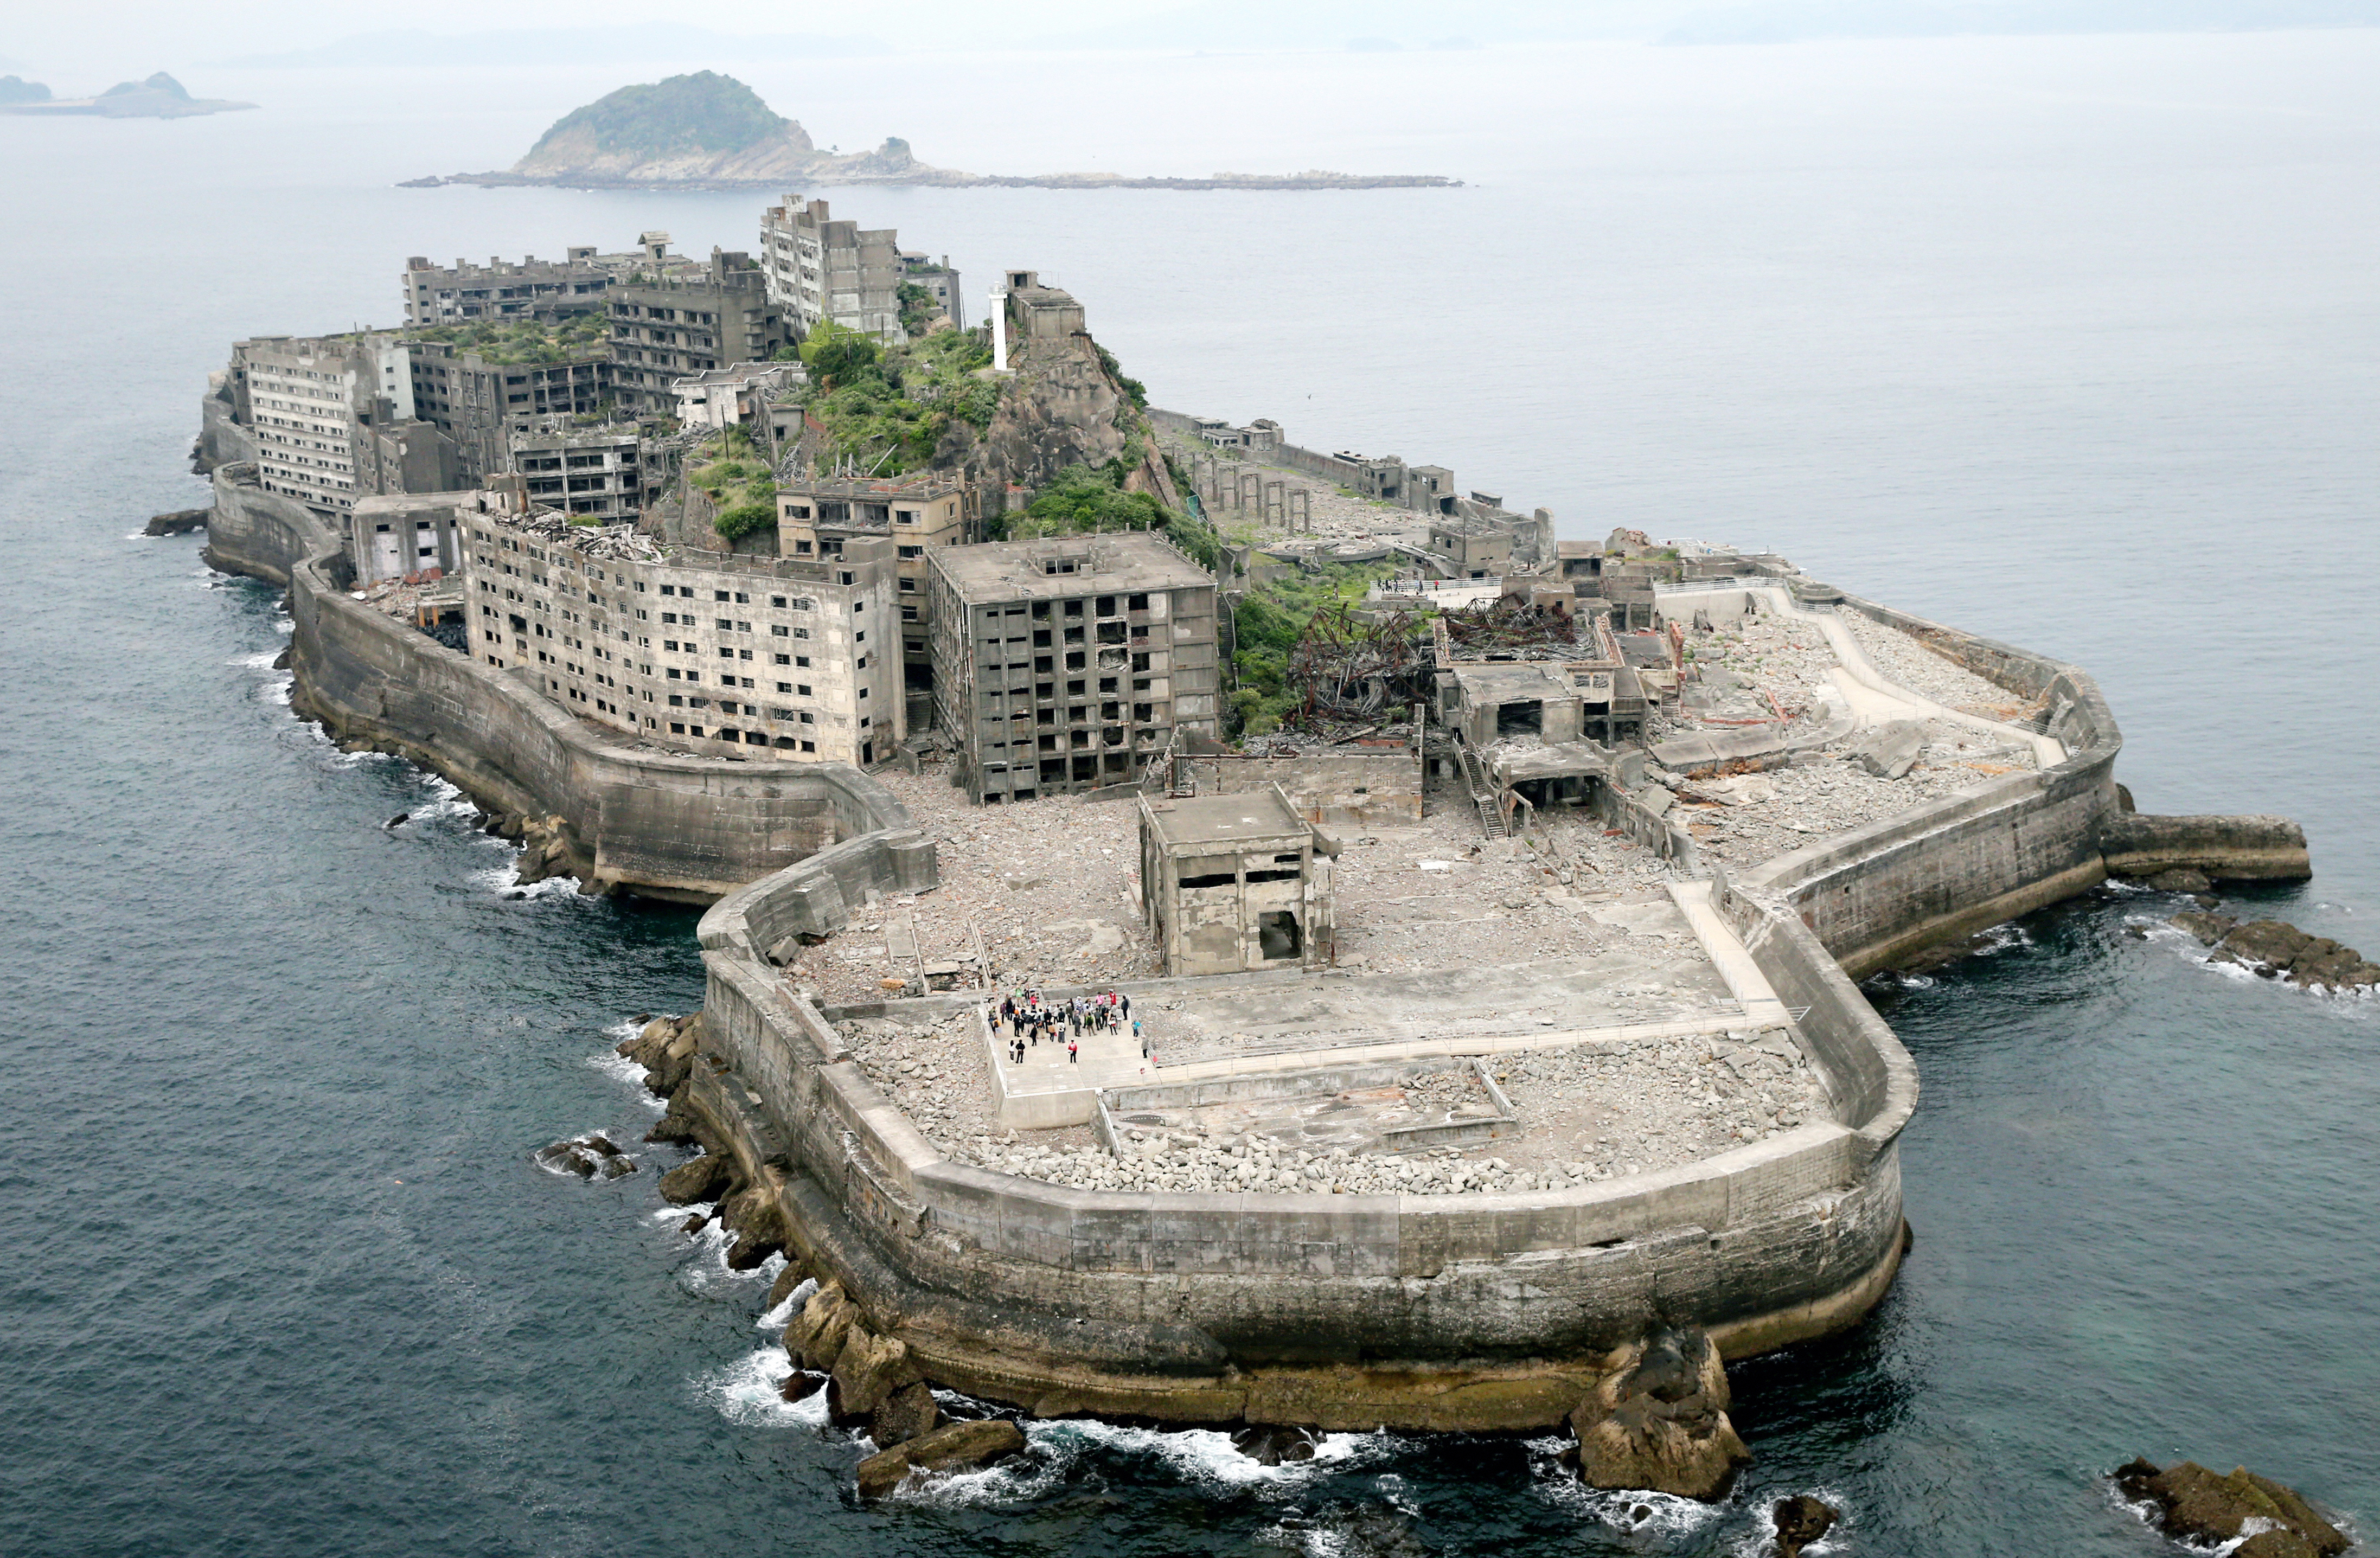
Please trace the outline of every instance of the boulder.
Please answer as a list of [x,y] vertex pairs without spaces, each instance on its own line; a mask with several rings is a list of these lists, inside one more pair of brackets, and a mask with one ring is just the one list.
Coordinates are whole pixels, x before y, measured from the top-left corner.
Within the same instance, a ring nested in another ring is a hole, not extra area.
[[2234,1551],[2234,1558],[2330,1558],[2348,1549],[2350,1540],[2291,1489],[2240,1467],[2225,1477],[2189,1460],[2161,1469],[2144,1458],[2137,1458],[2113,1474],[2119,1490],[2128,1501],[2155,1505],[2161,1532],[2177,1540],[2211,1545],[2228,1543],[2241,1536],[2249,1521],[2258,1522],[2258,1531]]
[[2239,923],[2235,918],[2212,912],[2184,912],[2171,917],[2168,923],[2190,934],[2203,944],[2210,947],[2218,945]]
[[2221,914],[2183,912],[2168,921],[2213,949],[2210,961],[2234,963],[2265,977],[2283,979],[2313,990],[2345,990],[2380,984],[2380,970],[2354,949],[2328,938],[2313,936],[2283,922],[2269,920],[2240,922]]
[[929,1385],[921,1380],[893,1391],[869,1417],[869,1436],[880,1450],[912,1441],[930,1432],[941,1424],[941,1412]]
[[682,1086],[689,1075],[703,1033],[702,1014],[698,1012],[681,1021],[666,1045],[661,1047],[646,1064],[648,1068],[647,1086],[654,1093],[664,1095],[673,1094]]
[[815,1394],[827,1383],[826,1374],[795,1369],[780,1386],[780,1396],[789,1403],[799,1402]]
[[2191,867],[2179,867],[2159,873],[2148,878],[2146,885],[2154,890],[2181,893],[2199,894],[2208,892],[2214,884],[2204,872]]
[[1859,764],[1869,775],[1894,780],[1905,776],[1924,751],[1928,736],[1924,723],[1913,720],[1896,720],[1863,732],[1853,738],[1844,748],[1845,755]]
[[539,1155],[549,1166],[560,1168],[584,1178],[591,1178],[597,1170],[598,1162],[593,1156],[580,1150],[574,1143],[559,1143],[546,1150]]
[[1238,1452],[1267,1467],[1312,1460],[1319,1439],[1312,1431],[1303,1428],[1268,1425],[1253,1425],[1232,1433],[1232,1443]]
[[856,1321],[850,1325],[844,1345],[832,1368],[829,1387],[829,1418],[839,1424],[852,1424],[869,1419],[892,1394],[924,1378],[905,1343],[894,1337],[877,1335]]
[[840,1282],[827,1281],[807,1300],[801,1311],[789,1322],[782,1335],[783,1344],[797,1367],[820,1372],[830,1370],[838,1358],[858,1313],[845,1296]]
[[990,1464],[1024,1450],[1026,1439],[1018,1425],[1006,1419],[980,1419],[946,1425],[923,1436],[886,1449],[861,1462],[857,1469],[858,1490],[862,1497],[876,1498],[898,1485],[910,1470],[946,1471]]
[[1644,1489],[1709,1502],[1718,1500],[1750,1455],[1726,1414],[1731,1399],[1718,1351],[1701,1330],[1662,1328],[1608,1354],[1595,1390],[1569,1419],[1579,1445],[1580,1477],[1592,1486],[1606,1489]]
[[637,1172],[638,1165],[632,1160],[624,1155],[615,1155],[603,1159],[600,1177],[606,1180],[614,1179]]
[[766,1309],[772,1310],[784,1302],[808,1275],[805,1269],[788,1250],[786,1263],[771,1286],[766,1300]]
[[1821,1540],[1838,1520],[1840,1512],[1818,1499],[1806,1495],[1795,1495],[1778,1501],[1771,1513],[1777,1534],[1777,1558],[1800,1558],[1805,1547]]
[[682,1205],[718,1200],[732,1187],[735,1175],[734,1160],[724,1155],[706,1153],[663,1174],[659,1186],[662,1198],[673,1204]]

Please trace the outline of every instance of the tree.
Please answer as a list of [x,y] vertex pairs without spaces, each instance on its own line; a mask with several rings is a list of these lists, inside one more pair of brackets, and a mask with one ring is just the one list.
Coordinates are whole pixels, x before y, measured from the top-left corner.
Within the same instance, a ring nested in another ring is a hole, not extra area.
[[882,354],[874,338],[828,320],[822,320],[810,331],[798,354],[815,380],[826,385],[848,380],[859,370],[878,363]]

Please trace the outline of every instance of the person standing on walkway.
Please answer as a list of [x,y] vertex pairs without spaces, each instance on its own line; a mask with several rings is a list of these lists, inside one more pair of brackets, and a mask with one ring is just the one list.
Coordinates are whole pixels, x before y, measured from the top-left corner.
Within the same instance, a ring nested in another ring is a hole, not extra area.
[[1142,1032],[1142,1026],[1139,1021],[1135,1020],[1132,1024],[1133,1033],[1144,1060],[1149,1059],[1149,1045]]
[[1078,1060],[1078,1046],[1075,1042],[1070,1040],[1068,1044],[1068,1064],[1075,1064]]

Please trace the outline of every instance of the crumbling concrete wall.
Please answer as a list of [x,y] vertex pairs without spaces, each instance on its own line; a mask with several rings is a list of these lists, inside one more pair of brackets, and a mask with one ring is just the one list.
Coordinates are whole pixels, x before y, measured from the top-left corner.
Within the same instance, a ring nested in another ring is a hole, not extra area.
[[[876,781],[846,766],[742,763],[631,751],[580,722],[513,674],[468,658],[346,594],[345,550],[337,536],[301,505],[246,484],[237,465],[218,470],[206,557],[213,566],[288,585],[296,707],[352,737],[385,743],[451,779],[489,808],[522,815],[561,815],[574,874],[590,886],[703,903],[843,841],[888,831],[917,836],[904,807]],[[931,884],[931,844],[921,841],[885,858],[886,889]]]

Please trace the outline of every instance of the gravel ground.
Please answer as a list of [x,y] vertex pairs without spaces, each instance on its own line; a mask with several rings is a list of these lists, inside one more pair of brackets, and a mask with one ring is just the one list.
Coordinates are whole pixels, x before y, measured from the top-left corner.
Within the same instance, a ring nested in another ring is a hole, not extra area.
[[[1709,700],[1702,711],[1720,719],[1773,719],[1770,696],[1791,717],[1816,707],[1837,660],[1824,634],[1813,622],[1763,613],[1711,633],[1689,634],[1692,665],[1702,669],[1703,681],[1698,697]],[[1698,729],[1691,715],[1682,729]]]
[[1430,1194],[1560,1189],[1686,1163],[1827,1116],[1825,1089],[1796,1049],[1779,1033],[1754,1046],[1735,1036],[1500,1057],[1496,1072],[1521,1121],[1521,1134],[1468,1148],[1445,1147],[1402,1154],[1307,1151],[1258,1134],[1220,1135],[1196,1129],[1133,1130],[1120,1157],[1090,1142],[1069,1146],[1037,1137],[1029,1143],[982,1136],[955,1146],[953,1155],[985,1167],[1077,1188],[1126,1190],[1329,1192]]
[[1862,613],[1846,610],[1839,614],[1876,668],[1888,678],[1928,699],[1953,708],[1988,718],[2022,719],[2039,707],[1931,651],[1911,634],[1877,622]]
[[[1227,481],[1235,469],[1258,473],[1266,482],[1280,481],[1288,489],[1304,489],[1309,495],[1313,525],[1311,533],[1300,529],[1294,536],[1295,540],[1377,541],[1393,538],[1419,544],[1427,539],[1428,516],[1412,510],[1355,496],[1332,483],[1245,457],[1236,465],[1226,455],[1222,466]],[[1210,514],[1220,529],[1237,538],[1268,541],[1292,538],[1290,532],[1260,525],[1255,510],[1241,512],[1224,504],[1214,506]],[[1202,441],[1166,433],[1160,438],[1187,473],[1192,453],[1212,453]]]
[[[882,999],[880,981],[895,973],[885,954],[885,928],[915,922],[926,961],[963,961],[980,934],[995,987],[1094,985],[1160,977],[1160,959],[1129,894],[1138,868],[1137,811],[1131,803],[1055,796],[1015,806],[976,808],[931,765],[922,776],[879,773],[937,843],[941,886],[868,910],[850,928],[799,954],[786,972],[817,1003],[832,1005]],[[1347,847],[1334,865],[1341,968],[1394,971],[1443,967],[1451,956],[1510,963],[1578,956],[1607,945],[1610,934],[1580,912],[1613,894],[1658,892],[1670,872],[1658,857],[1624,838],[1608,838],[1596,819],[1551,813],[1527,841],[1483,839],[1475,813],[1435,791],[1423,823],[1393,828],[1336,829]],[[1148,1014],[1152,1037],[1166,1040],[1161,1011]],[[1448,940],[1455,923],[1472,938],[1458,950]]]

